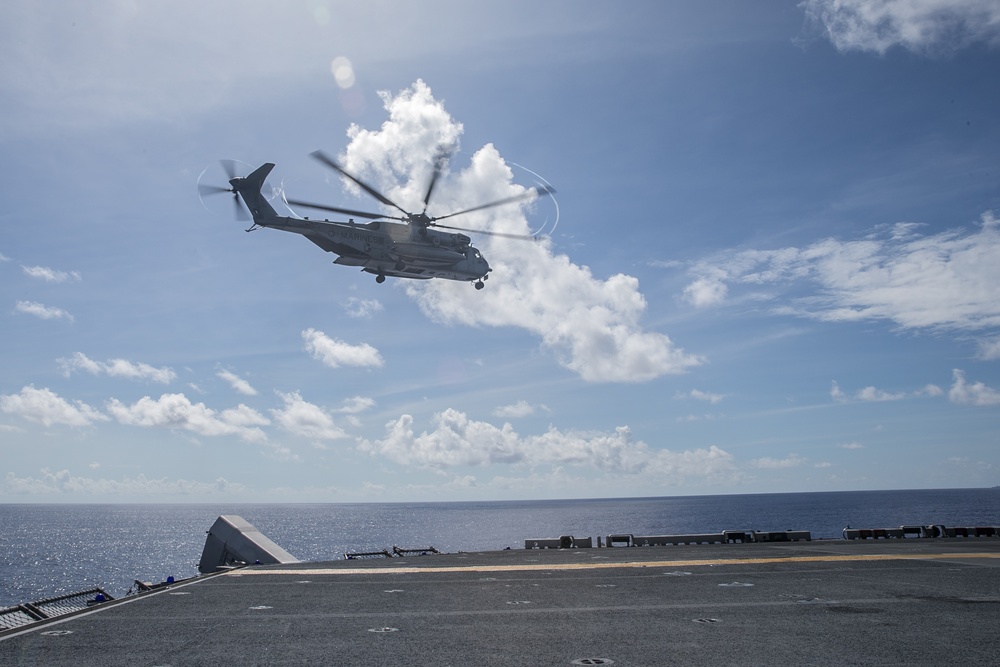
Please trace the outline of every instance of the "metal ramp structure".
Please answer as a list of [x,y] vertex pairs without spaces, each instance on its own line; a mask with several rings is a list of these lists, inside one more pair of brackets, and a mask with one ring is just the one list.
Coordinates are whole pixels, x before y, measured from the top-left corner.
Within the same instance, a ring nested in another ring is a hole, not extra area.
[[235,567],[257,564],[286,564],[300,562],[294,556],[261,533],[258,529],[238,515],[222,515],[217,519],[208,532],[205,545],[198,567],[199,572],[206,574]]
[[113,600],[112,596],[99,587],[87,590],[68,594],[33,602],[23,603],[16,606],[0,609],[0,632],[20,628],[33,623],[84,610],[97,604]]

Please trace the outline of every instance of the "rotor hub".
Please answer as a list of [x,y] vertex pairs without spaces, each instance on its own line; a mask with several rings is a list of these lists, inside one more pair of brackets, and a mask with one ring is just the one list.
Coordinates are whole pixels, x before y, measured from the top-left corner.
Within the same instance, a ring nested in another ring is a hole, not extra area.
[[431,225],[432,221],[431,218],[424,213],[420,213],[418,214],[412,214],[409,216],[409,220],[411,223],[419,226],[425,228]]

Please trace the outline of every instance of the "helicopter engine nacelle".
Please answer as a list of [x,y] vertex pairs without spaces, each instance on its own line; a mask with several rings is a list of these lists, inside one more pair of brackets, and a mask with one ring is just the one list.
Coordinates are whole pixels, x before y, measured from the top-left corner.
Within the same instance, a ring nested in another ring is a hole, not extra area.
[[461,233],[455,233],[441,232],[426,228],[419,228],[414,235],[414,241],[428,243],[435,247],[458,248],[462,253],[471,243],[471,238]]

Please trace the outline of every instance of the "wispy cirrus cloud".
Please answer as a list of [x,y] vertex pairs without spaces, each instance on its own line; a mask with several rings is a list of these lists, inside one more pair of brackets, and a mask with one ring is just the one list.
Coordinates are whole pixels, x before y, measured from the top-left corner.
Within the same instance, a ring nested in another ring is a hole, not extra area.
[[355,428],[363,428],[363,423],[359,415],[364,412],[372,408],[376,405],[376,401],[369,397],[356,396],[347,399],[342,403],[341,407],[331,410],[330,413],[345,415],[344,420],[351,426]]
[[818,25],[839,51],[867,51],[883,54],[895,45],[920,54],[946,54],[979,42],[994,47],[1000,46],[1000,6],[993,0],[804,0],[799,6],[804,9],[808,18]]
[[376,299],[363,299],[355,297],[349,297],[343,305],[349,317],[360,319],[370,319],[374,314],[383,310],[383,306],[381,302]]
[[75,318],[67,311],[57,307],[51,307],[37,302],[29,301],[17,301],[15,307],[15,311],[20,313],[29,314],[39,318],[47,320],[52,319],[65,319],[72,322]]
[[842,402],[854,401],[865,402],[883,402],[903,400],[907,398],[932,397],[942,396],[944,392],[941,388],[933,384],[928,384],[920,389],[911,392],[887,391],[876,387],[872,385],[864,387],[850,394],[843,391],[837,382],[833,381],[831,385],[830,395],[835,401]]
[[[973,330],[1000,327],[1000,221],[988,211],[976,230],[957,229],[926,236],[917,234],[914,225],[900,224],[882,228],[865,238],[852,241],[826,239],[802,248],[730,251],[696,263],[690,270],[694,278],[685,290],[687,301],[698,308],[725,304],[735,290],[753,294],[754,299],[769,305],[772,313],[832,322],[887,320],[902,329]],[[806,294],[785,297],[779,289],[806,288]]]
[[157,367],[141,362],[134,362],[119,358],[101,362],[93,360],[80,352],[76,352],[71,357],[58,359],[58,363],[67,377],[74,372],[81,371],[96,375],[104,375],[135,380],[144,380],[168,384],[177,378],[176,373],[169,367]]
[[233,483],[221,477],[211,482],[190,481],[181,479],[151,478],[143,474],[119,479],[96,478],[76,475],[65,469],[55,471],[43,467],[39,475],[21,477],[9,472],[0,482],[0,490],[4,495],[35,496],[45,495],[137,497],[141,498],[218,496],[229,499],[234,495],[246,492],[248,488],[238,483]]
[[725,397],[723,394],[705,391],[697,389],[693,389],[688,392],[678,392],[674,395],[676,399],[693,399],[707,402],[713,405],[720,403]]
[[792,454],[782,459],[778,459],[771,457],[763,457],[752,460],[750,464],[752,467],[762,469],[783,469],[799,467],[807,463],[806,459],[796,454]]
[[333,410],[334,413],[349,414],[357,414],[370,409],[376,405],[376,401],[369,397],[355,396],[345,400],[340,408]]
[[995,360],[1000,359],[1000,337],[993,338],[978,341],[978,358],[982,360]]
[[48,267],[36,266],[22,266],[23,272],[30,277],[54,283],[79,282],[82,278],[81,274],[77,271],[66,272],[53,269]]
[[236,391],[241,394],[249,396],[255,396],[258,392],[249,382],[232,372],[226,369],[220,369],[215,375],[225,381]]
[[[537,408],[524,400],[520,400],[515,403],[495,408],[492,414],[497,417],[502,418],[523,418],[535,414]],[[547,406],[541,405],[538,409],[548,410]]]

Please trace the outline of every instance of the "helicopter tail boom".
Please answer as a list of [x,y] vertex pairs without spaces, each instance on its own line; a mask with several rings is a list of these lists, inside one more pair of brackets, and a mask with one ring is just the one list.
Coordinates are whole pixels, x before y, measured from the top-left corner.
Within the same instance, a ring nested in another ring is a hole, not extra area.
[[230,183],[243,199],[254,219],[277,217],[277,213],[271,206],[261,190],[267,177],[275,165],[271,163],[266,163],[245,177],[232,179]]

